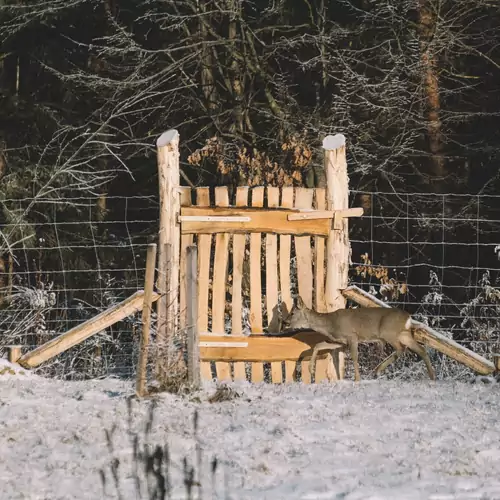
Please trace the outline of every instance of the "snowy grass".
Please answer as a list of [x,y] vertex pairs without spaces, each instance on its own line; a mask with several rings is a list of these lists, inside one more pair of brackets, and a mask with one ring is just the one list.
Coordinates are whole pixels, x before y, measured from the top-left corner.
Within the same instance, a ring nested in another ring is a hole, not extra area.
[[[155,396],[154,418],[148,440],[155,445],[167,445],[171,458],[172,498],[185,498],[183,458],[195,467],[195,481],[198,476],[196,442],[201,446],[202,498],[260,499],[296,499],[397,500],[500,499],[500,426],[498,420],[500,401],[500,384],[382,380],[355,383],[349,381],[328,385],[267,385],[231,384],[242,396],[233,400],[211,404],[207,400],[215,391],[215,385],[207,384],[204,390],[187,398],[166,394]],[[69,382],[11,375],[0,377],[1,464],[0,499],[52,500],[118,498],[110,481],[103,493],[99,470],[108,470],[112,460],[104,434],[117,424],[111,436],[115,458],[119,461],[119,481],[124,499],[148,498],[138,496],[134,485],[132,433],[128,430],[128,399],[133,393],[133,384],[115,380]],[[153,400],[132,400],[132,428],[142,440]],[[198,411],[198,441],[193,436],[193,416]],[[211,462],[215,455],[219,465],[212,479]]]

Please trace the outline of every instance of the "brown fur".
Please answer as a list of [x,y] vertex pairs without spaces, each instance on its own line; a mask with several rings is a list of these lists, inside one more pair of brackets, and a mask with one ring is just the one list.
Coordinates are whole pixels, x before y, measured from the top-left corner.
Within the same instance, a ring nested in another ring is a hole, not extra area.
[[[396,350],[380,364],[375,370],[378,375],[392,363],[408,348],[419,355],[424,361],[431,379],[435,381],[435,374],[425,348],[416,342],[411,331],[411,316],[406,312],[393,308],[370,308],[342,309],[329,313],[319,313],[306,307],[300,296],[296,304],[283,322],[284,328],[297,329],[310,329],[322,334],[333,342],[340,342],[350,349],[355,371],[355,380],[359,382],[360,376],[358,358],[358,342],[379,342],[388,343]],[[325,341],[314,347],[309,369],[314,376],[316,358],[319,351],[333,347]],[[336,365],[337,375],[339,370]]]

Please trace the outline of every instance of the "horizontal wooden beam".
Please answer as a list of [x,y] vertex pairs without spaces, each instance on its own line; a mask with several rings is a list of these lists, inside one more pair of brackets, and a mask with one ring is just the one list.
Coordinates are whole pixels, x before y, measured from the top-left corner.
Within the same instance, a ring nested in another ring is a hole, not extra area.
[[[144,298],[144,291],[140,290],[123,301],[106,310],[94,317],[25,354],[18,359],[18,363],[26,368],[33,368],[78,344],[99,332],[119,321],[142,309]],[[152,302],[156,301],[160,297],[158,293],[153,293]]]
[[340,220],[347,217],[359,217],[363,215],[363,208],[357,207],[353,208],[338,210],[325,210],[303,209],[299,209],[298,213],[292,213],[288,215],[288,220],[306,220],[329,219],[340,218]]
[[[236,336],[238,335],[200,335],[200,360],[205,361],[224,361],[228,362],[235,361],[262,362],[289,361],[296,361],[300,359],[309,359],[312,353],[312,347],[320,342],[329,341],[326,337],[315,332],[301,332],[289,337],[272,337],[264,335]],[[328,356],[328,352],[323,352],[317,359],[322,359]],[[241,342],[248,344],[245,348],[240,346]],[[223,344],[215,347],[214,343]],[[339,349],[345,346],[338,344]],[[213,344],[209,348],[207,344]]]
[[[288,216],[293,213],[301,213],[297,209],[267,209],[255,207],[192,207],[181,207],[181,234],[240,233],[263,233],[286,234],[302,236],[328,236],[331,224],[330,219],[308,220],[298,220],[292,221],[288,220]],[[250,218],[250,221],[243,221],[239,222],[232,220],[227,222],[215,219],[208,224],[205,220],[201,221],[183,219],[186,217],[241,217]]]
[[181,223],[184,222],[232,222],[230,223],[237,222],[251,222],[251,217],[227,216],[179,216],[177,221]]
[[[416,340],[446,355],[467,366],[476,372],[485,375],[492,373],[495,369],[494,364],[490,361],[476,353],[418,321],[412,319],[412,329]],[[345,297],[364,307],[384,307],[389,308],[390,306],[372,295],[356,286],[350,286],[342,291]]]

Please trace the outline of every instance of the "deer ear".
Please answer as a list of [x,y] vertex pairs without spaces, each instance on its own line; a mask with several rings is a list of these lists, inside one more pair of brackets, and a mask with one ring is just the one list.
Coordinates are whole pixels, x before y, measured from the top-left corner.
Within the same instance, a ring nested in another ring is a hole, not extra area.
[[305,307],[305,305],[301,297],[299,295],[297,298],[296,304],[298,309],[304,309]]

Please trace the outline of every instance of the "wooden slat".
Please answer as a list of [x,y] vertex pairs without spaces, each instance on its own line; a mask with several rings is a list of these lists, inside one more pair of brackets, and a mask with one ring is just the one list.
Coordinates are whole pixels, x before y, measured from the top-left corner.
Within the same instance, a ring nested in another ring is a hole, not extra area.
[[[245,336],[224,335],[226,336],[200,335],[200,359],[204,361],[246,361],[258,364],[285,360],[295,361],[302,357],[309,358],[312,353],[312,349],[316,343],[330,340],[317,332],[300,332],[290,337],[269,337],[265,335],[253,334]],[[327,351],[320,351],[318,358],[323,358],[327,355]],[[213,347],[204,347],[204,343],[210,343]],[[241,347],[241,343],[246,343],[247,347]],[[233,343],[236,347],[229,347]]]
[[271,379],[272,383],[282,383],[283,381],[282,366],[282,362],[280,361],[278,362],[272,362],[271,365]]
[[[250,236],[250,315],[251,333],[263,334],[262,307],[261,261],[261,233],[252,233]],[[251,368],[251,382],[260,382],[264,380],[264,367],[262,363],[252,363]],[[252,189],[252,206],[262,207],[264,200],[264,187],[257,187]]]
[[294,375],[296,364],[296,362],[294,361],[289,360],[285,360],[285,381],[288,382],[294,382]]
[[[209,288],[210,259],[211,253],[211,245],[212,235],[200,234],[198,237],[198,312],[198,328],[200,332],[207,331],[208,327]],[[204,187],[196,189],[196,201],[198,206],[210,206],[210,201],[209,188]]]
[[[288,221],[304,220],[327,219],[336,219],[340,220],[344,218],[355,217],[359,217],[363,215],[364,210],[360,207],[352,208],[340,210],[328,210],[316,208],[314,209],[305,209],[297,213],[292,213],[288,215]],[[317,189],[322,189],[325,191],[322,187]],[[324,207],[326,207],[325,203]]]
[[204,380],[212,380],[211,363],[210,361],[201,361],[200,364],[200,371],[201,379]]
[[[187,312],[186,303],[186,263],[187,247],[193,244],[193,235],[189,234],[181,234],[180,253],[180,294],[179,315],[180,313],[179,325],[182,330],[186,327],[186,316]],[[179,187],[180,195],[180,200],[181,206],[189,206],[192,204],[191,199],[191,187]]]
[[[234,335],[242,335],[242,323],[243,319],[242,308],[242,285],[243,267],[245,255],[246,240],[246,236],[241,234],[233,234],[233,263],[232,286],[232,313],[231,318],[232,326],[231,333]],[[236,195],[236,206],[243,207],[248,205],[248,197],[249,187],[242,186],[237,188]],[[245,362],[235,362],[233,366],[235,380],[246,380]]]
[[[266,237],[266,303],[268,331],[271,333],[277,333],[279,328],[278,305],[278,246],[277,235],[268,233]],[[275,208],[279,206],[279,199],[280,195],[279,188],[273,187],[267,187],[267,195],[268,207]],[[271,364],[271,379],[273,383],[282,383],[282,362],[275,362]]]
[[[313,308],[313,273],[312,266],[313,262],[311,240],[310,236],[300,237],[295,236],[295,249],[297,265],[297,277],[299,294],[308,308]],[[305,188],[297,188],[295,195],[295,207],[308,209],[312,208],[314,190]],[[309,362],[305,360],[302,364],[302,381],[305,383],[310,383]]]
[[[331,220],[326,218],[322,219],[288,220],[290,214],[299,212],[295,210],[269,209],[257,209],[249,207],[245,208],[232,207],[226,208],[201,208],[193,206],[181,208],[181,216],[198,217],[251,217],[250,222],[236,221],[212,221],[208,222],[187,220],[182,222],[182,229],[183,234],[199,233],[203,234],[224,232],[244,234],[251,233],[265,233],[328,236]],[[263,187],[253,188],[253,192],[263,190]]]
[[[288,311],[290,311],[293,305],[291,293],[290,268],[291,250],[291,236],[287,235],[279,235],[279,262],[280,284],[281,298]],[[281,206],[285,208],[289,208],[293,207],[293,198],[294,192],[293,187],[282,188],[281,202]]]
[[[312,264],[313,260],[312,255],[311,239],[308,235],[303,237],[295,237],[295,247],[297,262],[297,274],[299,294],[308,308],[313,308],[312,299],[313,281]],[[302,208],[311,208],[313,200],[313,190],[305,188],[297,188],[295,196],[295,207]]]
[[[212,332],[217,333],[225,333],[225,313],[226,293],[229,239],[230,235],[227,233],[218,233],[215,238],[215,252],[213,272],[212,305]],[[225,186],[215,188],[215,205],[225,207],[229,205],[229,201],[228,188]],[[216,365],[217,378],[220,380],[231,380],[231,368],[228,362],[218,362]]]
[[[250,235],[250,320],[252,333],[263,333],[262,310],[261,266],[261,233],[254,233]],[[263,207],[264,195],[264,187],[252,188],[252,206]]]
[[[319,312],[326,312],[326,305],[324,293],[325,291],[325,239],[321,237],[314,237],[315,244],[314,265],[314,302],[315,310]],[[324,359],[318,360],[316,364],[315,377],[315,382],[317,383],[332,377],[332,373],[335,372],[331,356],[328,356]],[[316,209],[321,211],[325,209],[326,205],[326,193],[324,188],[317,188],[315,191],[315,200],[314,205]]]

